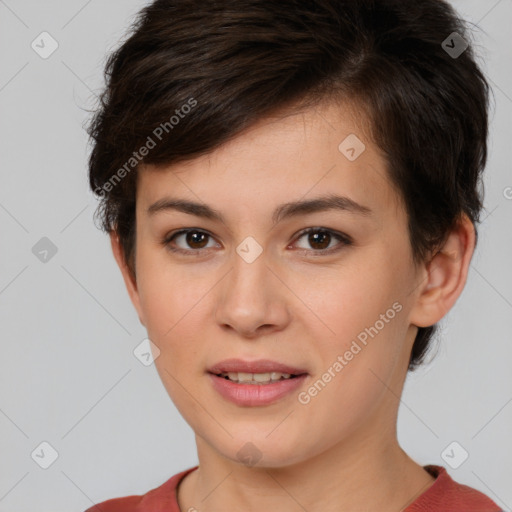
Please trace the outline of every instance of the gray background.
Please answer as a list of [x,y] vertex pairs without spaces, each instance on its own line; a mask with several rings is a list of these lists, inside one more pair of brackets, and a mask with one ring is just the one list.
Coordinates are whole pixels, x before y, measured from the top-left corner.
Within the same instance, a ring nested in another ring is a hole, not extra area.
[[[31,0],[0,0],[0,142],[2,147],[0,201],[0,320],[1,330],[0,389],[0,512],[79,512],[106,498],[145,492],[197,462],[193,433],[170,401],[153,366],[143,366],[132,352],[146,335],[131,304],[111,252],[108,237],[95,227],[92,217],[96,204],[86,182],[87,136],[82,127],[103,84],[102,73],[106,53],[117,47],[134,14],[146,3],[140,0],[43,2]],[[484,491],[507,511],[512,510],[512,379],[510,365],[512,358],[512,229],[512,189],[511,154],[512,82],[512,0],[460,0],[453,3],[463,16],[476,24],[476,46],[495,93],[490,142],[490,158],[486,176],[485,219],[480,228],[480,239],[464,293],[443,322],[443,339],[434,362],[408,377],[399,414],[399,439],[404,449],[419,462],[445,465],[456,480]],[[469,458],[457,469],[450,469],[440,455],[453,440],[469,451]],[[44,60],[30,47],[33,40],[45,30],[60,44],[54,54]],[[58,459],[47,469],[42,469],[30,455],[45,440],[58,451]],[[32,253],[33,246],[47,236],[58,250],[45,264]]]

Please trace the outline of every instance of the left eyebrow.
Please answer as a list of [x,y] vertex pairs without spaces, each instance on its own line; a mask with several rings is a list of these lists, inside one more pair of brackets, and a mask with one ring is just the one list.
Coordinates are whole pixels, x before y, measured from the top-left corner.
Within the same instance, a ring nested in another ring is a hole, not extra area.
[[373,211],[369,207],[362,205],[351,199],[345,196],[333,195],[329,195],[307,200],[297,201],[283,204],[276,208],[273,214],[272,218],[274,225],[286,218],[326,211],[331,210],[338,210],[358,214],[364,216],[369,216],[373,215]]
[[[303,200],[285,203],[278,206],[274,211],[272,217],[272,221],[274,225],[283,220],[288,218],[331,210],[337,210],[367,216],[373,215],[373,211],[369,207],[362,205],[351,199],[345,196],[333,195],[329,195],[307,200]],[[157,201],[147,208],[147,212],[150,216],[162,211],[173,210],[200,217],[225,223],[224,216],[217,210],[207,205],[183,199],[176,199],[167,197]]]

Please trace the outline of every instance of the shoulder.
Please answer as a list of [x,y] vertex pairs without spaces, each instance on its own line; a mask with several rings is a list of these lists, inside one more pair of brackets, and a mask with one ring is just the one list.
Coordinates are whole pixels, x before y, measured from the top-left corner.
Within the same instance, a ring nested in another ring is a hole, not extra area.
[[94,505],[84,512],[164,512],[180,512],[177,504],[176,493],[176,489],[180,480],[190,472],[198,468],[196,466],[176,474],[170,478],[160,486],[149,491],[143,495],[134,495],[123,497],[110,499]]
[[408,507],[405,512],[502,512],[502,510],[497,504],[484,494],[477,490],[457,482],[452,479],[444,467],[431,465],[425,467],[425,469],[436,478],[433,484]]

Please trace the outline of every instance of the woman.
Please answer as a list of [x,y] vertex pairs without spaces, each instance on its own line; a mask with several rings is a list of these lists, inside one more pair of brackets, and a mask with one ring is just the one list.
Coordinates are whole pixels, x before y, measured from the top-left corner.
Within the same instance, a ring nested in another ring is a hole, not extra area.
[[[199,465],[184,470],[145,495],[108,500],[87,511],[296,511],[499,511],[499,507],[486,495],[453,481],[443,466],[417,464],[399,446],[396,431],[397,412],[406,375],[422,362],[437,324],[461,295],[476,242],[476,226],[483,201],[477,188],[487,158],[487,82],[475,62],[462,22],[445,1],[357,1],[321,0],[302,2],[156,0],[141,11],[130,38],[108,60],[102,106],[91,123],[90,185],[102,201],[99,212],[134,307],[147,330],[157,370],[174,404],[195,432]],[[449,448],[460,459],[462,445]]]

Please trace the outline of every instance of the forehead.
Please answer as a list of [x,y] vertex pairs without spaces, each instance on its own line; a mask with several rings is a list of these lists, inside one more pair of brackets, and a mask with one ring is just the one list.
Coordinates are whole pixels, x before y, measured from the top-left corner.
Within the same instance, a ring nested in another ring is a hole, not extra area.
[[400,199],[389,181],[386,161],[381,152],[368,136],[367,119],[353,106],[330,102],[296,112],[280,112],[260,120],[229,141],[208,154],[189,161],[167,166],[146,165],[139,171],[137,191],[137,208],[141,215],[149,214],[148,210],[154,203],[167,197],[184,198],[217,206],[224,211],[235,209],[239,213],[269,215],[274,212],[274,205],[332,194],[343,195],[381,215],[401,207]]

